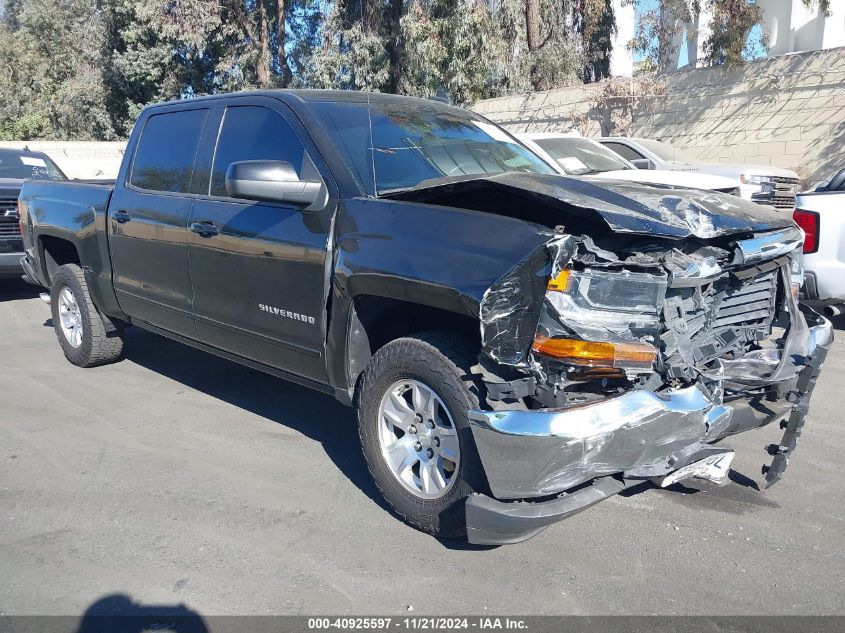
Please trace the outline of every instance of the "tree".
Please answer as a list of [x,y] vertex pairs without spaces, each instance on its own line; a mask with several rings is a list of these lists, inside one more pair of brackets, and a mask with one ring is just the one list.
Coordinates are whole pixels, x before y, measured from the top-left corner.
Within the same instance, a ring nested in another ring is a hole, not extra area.
[[163,3],[158,0],[100,0],[100,11],[106,26],[106,40],[102,56],[102,64],[108,92],[108,108],[114,129],[121,136],[127,136],[141,109],[150,103],[180,98],[184,96],[213,92],[218,84],[218,68],[224,55],[225,28],[218,10],[203,2],[178,1]]
[[5,26],[0,30],[0,58],[3,68],[3,88],[0,92],[0,136],[17,140],[34,138],[75,139],[110,139],[116,136],[107,109],[107,91],[101,63],[105,34],[105,24],[93,0],[27,0],[16,14],[15,31]]
[[748,4],[747,0],[708,0],[709,7],[712,12],[712,24],[710,32],[703,45],[705,56],[705,63],[712,65],[723,64],[731,68],[741,66],[744,62],[744,55],[748,50],[748,35],[754,25],[762,23],[762,9],[756,5]]
[[723,64],[732,67],[742,64],[752,45],[766,48],[765,41],[749,43],[748,36],[753,26],[762,23],[762,8],[743,0],[659,0],[657,6],[639,14],[635,37],[631,44],[631,48],[645,57],[640,68],[646,72],[673,70],[669,61],[674,60],[685,29],[688,38],[695,36],[694,26],[702,14],[709,13],[712,17],[711,30],[703,42],[704,58],[700,61],[709,65]]
[[629,46],[634,52],[644,56],[640,66],[642,72],[664,72],[670,70],[670,60],[674,59],[680,45],[683,32],[686,27],[688,38],[693,35],[692,24],[694,24],[701,10],[700,0],[658,0],[656,6],[639,12],[634,37]]
[[612,0],[577,0],[573,7],[573,21],[575,29],[581,36],[581,41],[584,57],[584,68],[582,74],[582,78],[585,83],[593,82],[610,76],[610,64],[613,45],[613,38],[617,30]]
[[0,22],[4,27],[10,31],[16,31],[19,27],[19,17],[23,4],[23,0],[5,0],[0,3]]
[[497,78],[502,76],[502,62],[505,52],[500,35],[500,28],[485,2],[477,0],[439,0],[431,1],[413,0],[401,23],[401,39],[403,46],[400,65],[401,73],[399,88],[400,93],[421,96],[433,96],[443,89],[454,102],[461,104],[500,94],[500,85]]
[[[572,9],[570,0],[523,0],[524,10],[524,35],[520,34],[518,28],[514,38],[517,59],[520,55],[520,43],[524,43],[525,54],[516,72],[527,72],[531,90],[542,90],[571,82],[576,75],[575,66],[580,66],[583,62],[583,52],[577,39],[576,31],[569,22]],[[501,11],[506,20],[512,2],[503,0]],[[520,83],[512,71],[509,83],[514,84]]]
[[385,91],[390,82],[390,65],[386,39],[381,29],[380,11],[376,9],[382,4],[374,0],[335,0],[323,24],[321,41],[311,57],[306,75],[308,84],[314,87]]
[[828,17],[832,15],[832,12],[830,8],[830,0],[802,0],[803,4],[809,9],[817,8],[820,13],[825,16]]

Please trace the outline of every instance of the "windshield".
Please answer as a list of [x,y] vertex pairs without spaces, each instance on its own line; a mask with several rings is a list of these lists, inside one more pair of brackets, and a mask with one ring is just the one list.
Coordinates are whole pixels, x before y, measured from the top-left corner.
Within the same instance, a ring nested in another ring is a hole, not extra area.
[[[357,102],[322,102],[313,104],[313,109],[348,164],[352,165],[370,195],[411,188],[426,180],[469,175],[489,175],[512,171],[552,174],[553,170],[540,159],[496,126],[457,108],[448,108],[434,102],[382,102],[368,104]],[[370,129],[372,133],[372,152],[370,142]]]
[[695,162],[695,160],[680,150],[667,143],[659,141],[655,141],[647,139],[636,139],[638,143],[662,160],[672,162]]
[[66,180],[65,176],[57,166],[44,154],[14,150],[0,149],[0,178],[17,179],[58,180]]
[[627,162],[612,151],[597,143],[588,139],[573,137],[532,139],[540,147],[569,175],[578,175],[593,174],[617,170],[633,169]]

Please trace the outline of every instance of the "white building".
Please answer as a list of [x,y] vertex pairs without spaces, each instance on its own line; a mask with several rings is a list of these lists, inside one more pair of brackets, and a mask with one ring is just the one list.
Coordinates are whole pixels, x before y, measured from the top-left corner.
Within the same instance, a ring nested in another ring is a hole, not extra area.
[[[768,42],[768,56],[776,56],[796,52],[819,50],[845,46],[845,0],[831,0],[830,5],[831,16],[825,16],[817,8],[808,9],[802,0],[747,0],[749,4],[755,4],[763,10],[763,32]],[[712,15],[703,10],[693,23],[684,24],[673,15],[665,15],[662,19],[675,21],[676,40],[667,57],[661,60],[661,66],[667,70],[677,68],[681,58],[692,66],[702,66],[705,55],[703,46],[711,29]],[[621,6],[621,0],[613,0],[619,29],[614,45],[611,69],[614,75],[630,76],[633,66],[631,54],[627,49],[627,44],[634,35],[634,5]]]

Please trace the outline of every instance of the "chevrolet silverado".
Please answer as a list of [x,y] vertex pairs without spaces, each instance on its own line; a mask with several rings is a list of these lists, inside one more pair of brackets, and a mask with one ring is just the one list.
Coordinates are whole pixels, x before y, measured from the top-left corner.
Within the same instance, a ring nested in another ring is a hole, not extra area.
[[410,525],[436,535],[485,544],[513,543],[531,537],[553,523],[646,480],[664,486],[693,476],[724,483],[733,453],[722,439],[774,422],[784,429],[764,470],[769,485],[780,478],[801,431],[813,387],[833,335],[830,323],[799,302],[801,231],[773,209],[715,192],[559,175],[504,130],[471,112],[433,101],[398,96],[332,91],[262,91],[191,99],[148,107],[138,117],[115,185],[27,181],[19,201],[26,252],[22,263],[30,279],[49,288],[53,325],[66,359],[82,368],[113,362],[122,356],[124,328],[132,324],[323,392],[357,408],[361,447],[375,482],[392,510]]

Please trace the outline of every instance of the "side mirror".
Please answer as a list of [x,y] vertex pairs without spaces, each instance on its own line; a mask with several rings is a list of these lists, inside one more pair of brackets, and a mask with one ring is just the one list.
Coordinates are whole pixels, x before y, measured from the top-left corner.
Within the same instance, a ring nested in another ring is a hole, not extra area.
[[237,161],[229,165],[225,177],[225,188],[230,197],[260,201],[279,202],[305,207],[313,205],[325,196],[323,183],[319,181],[304,181],[300,179],[292,165],[286,161],[264,160]]
[[655,169],[655,165],[650,159],[643,158],[629,161],[638,169],[644,169],[646,170]]

